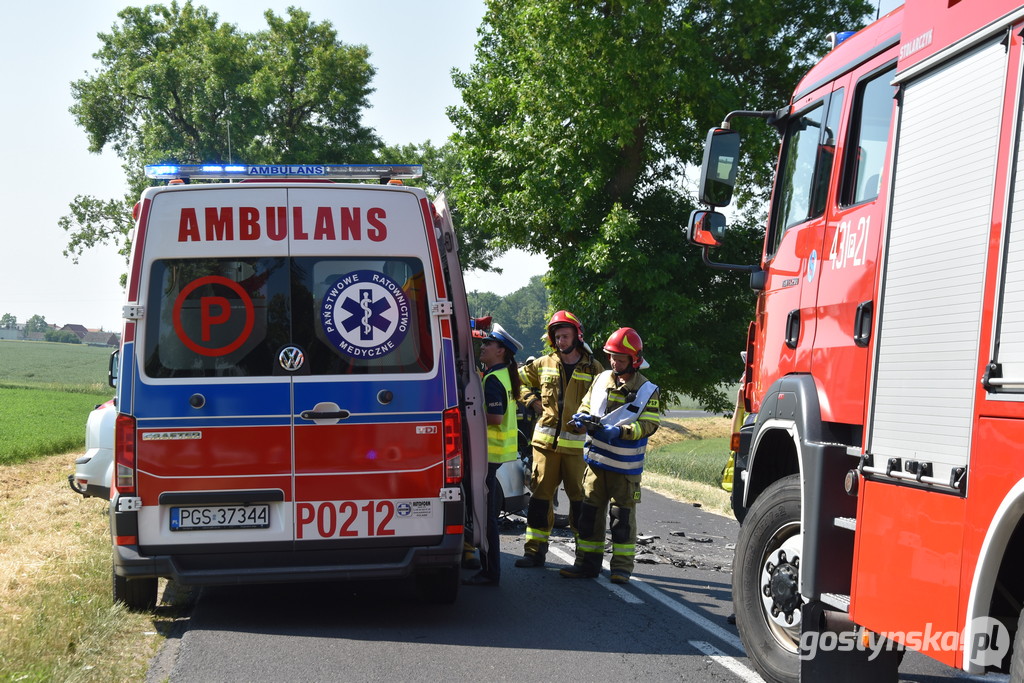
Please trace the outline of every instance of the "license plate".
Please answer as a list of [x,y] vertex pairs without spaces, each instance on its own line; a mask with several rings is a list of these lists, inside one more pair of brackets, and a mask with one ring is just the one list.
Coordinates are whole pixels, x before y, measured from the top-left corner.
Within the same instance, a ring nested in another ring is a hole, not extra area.
[[238,505],[187,507],[170,507],[170,531],[210,529],[245,529],[269,527],[269,504],[258,504],[254,505]]

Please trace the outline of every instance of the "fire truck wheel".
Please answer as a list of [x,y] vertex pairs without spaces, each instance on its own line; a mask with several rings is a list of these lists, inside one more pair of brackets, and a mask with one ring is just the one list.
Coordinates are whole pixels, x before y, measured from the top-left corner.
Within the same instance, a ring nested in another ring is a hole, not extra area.
[[783,683],[798,682],[800,669],[799,656],[800,618],[803,600],[798,591],[802,540],[800,524],[800,475],[791,475],[773,483],[756,499],[748,511],[740,532],[735,553],[733,591],[737,628],[748,655],[766,681]]
[[1010,667],[1010,681],[1013,683],[1020,683],[1024,682],[1024,611],[1022,611],[1018,619],[1017,630],[1014,637]]
[[452,604],[456,599],[460,583],[460,565],[455,565],[444,569],[424,571],[417,574],[416,579],[418,589],[423,599],[436,604]]
[[125,577],[118,576],[112,569],[112,588],[113,600],[115,604],[123,604],[128,610],[136,612],[149,611],[156,606],[158,583],[158,579],[154,577],[140,578],[130,580]]

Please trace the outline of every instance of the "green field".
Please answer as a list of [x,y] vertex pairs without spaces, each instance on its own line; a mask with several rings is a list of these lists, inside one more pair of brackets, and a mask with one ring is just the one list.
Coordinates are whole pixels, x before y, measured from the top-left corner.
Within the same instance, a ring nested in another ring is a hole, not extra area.
[[5,407],[0,414],[0,464],[12,464],[40,456],[84,449],[85,424],[89,413],[96,405],[110,399],[114,395],[106,380],[108,361],[111,349],[59,343],[0,341],[0,403]]

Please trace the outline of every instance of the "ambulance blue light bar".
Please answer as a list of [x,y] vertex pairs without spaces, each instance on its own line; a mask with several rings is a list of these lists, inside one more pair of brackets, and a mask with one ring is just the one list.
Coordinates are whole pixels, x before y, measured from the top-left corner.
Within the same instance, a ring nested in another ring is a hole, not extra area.
[[161,164],[163,165],[146,165],[145,170],[147,178],[168,180],[179,179],[305,178],[346,179],[407,179],[422,177],[422,165],[381,165],[367,164],[345,165],[315,164],[241,165],[194,164],[189,165]]

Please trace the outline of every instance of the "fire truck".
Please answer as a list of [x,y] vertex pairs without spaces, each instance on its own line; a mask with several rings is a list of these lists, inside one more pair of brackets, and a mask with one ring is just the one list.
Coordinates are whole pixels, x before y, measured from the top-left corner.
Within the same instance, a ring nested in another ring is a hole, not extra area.
[[[748,272],[757,303],[748,335],[742,398],[752,418],[739,436],[732,504],[742,524],[734,563],[733,591],[737,626],[748,655],[765,680],[895,680],[902,648],[914,649],[967,672],[1010,671],[1013,681],[1024,680],[1024,522],[1024,229],[1016,226],[1018,209],[1024,211],[1024,91],[1024,9],[1019,0],[907,0],[905,5],[842,41],[801,79],[788,105],[776,110],[731,112],[707,137],[699,194],[702,207],[691,214],[687,234],[711,267]],[[751,266],[715,262],[709,252],[726,238],[726,217],[713,209],[730,204],[741,154],[740,137],[732,123],[743,117],[760,118],[779,131],[781,142],[760,262]]]

